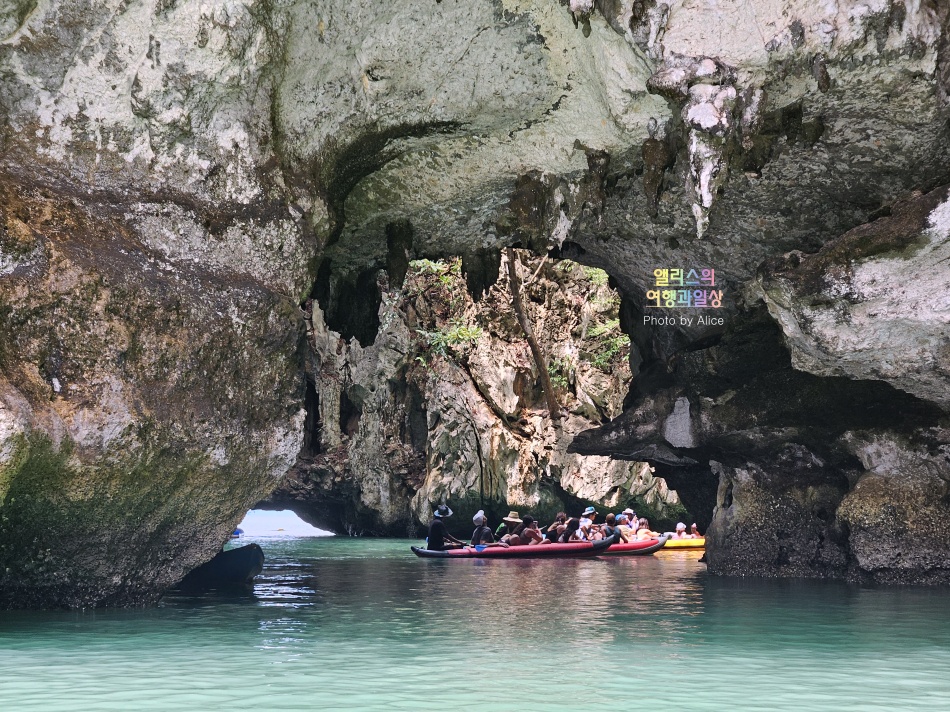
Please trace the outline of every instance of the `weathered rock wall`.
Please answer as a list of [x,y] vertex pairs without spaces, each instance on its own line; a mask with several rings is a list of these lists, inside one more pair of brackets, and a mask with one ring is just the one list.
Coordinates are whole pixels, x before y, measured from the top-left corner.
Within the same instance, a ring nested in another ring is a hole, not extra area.
[[641,368],[631,409],[601,429],[580,435],[571,446],[581,452],[610,453],[649,460],[678,491],[687,491],[689,479],[703,480],[700,470],[706,463],[719,483],[708,548],[709,569],[720,573],[795,576],[837,576],[886,582],[948,582],[947,487],[950,477],[950,441],[947,436],[945,361],[940,352],[950,343],[950,315],[939,282],[946,283],[947,270],[940,264],[950,239],[942,217],[948,201],[945,187],[896,205],[891,214],[850,231],[810,256],[797,252],[766,262],[744,296],[745,301],[714,345],[699,343]]
[[4,246],[13,263],[0,288],[0,606],[141,604],[154,601],[160,592],[217,551],[247,507],[269,491],[294,461],[300,446],[303,324],[296,304],[248,277],[218,275],[166,261],[143,245],[119,213],[101,205],[97,211],[33,189],[4,184],[0,218],[5,226]]
[[950,275],[950,200],[945,186],[922,196],[918,195],[894,206],[889,215],[857,228],[828,243],[816,254],[791,253],[766,265],[759,289],[770,311],[783,330],[796,368],[816,374],[881,380],[950,411],[950,297],[947,286]]
[[0,606],[121,605],[149,603],[190,569],[214,555],[246,509],[268,492],[294,461],[302,441],[304,322],[296,303],[311,286],[316,235],[287,189],[277,163],[270,117],[275,38],[261,3],[197,2],[40,1],[3,6],[0,180],[0,308],[3,442],[0,451]]

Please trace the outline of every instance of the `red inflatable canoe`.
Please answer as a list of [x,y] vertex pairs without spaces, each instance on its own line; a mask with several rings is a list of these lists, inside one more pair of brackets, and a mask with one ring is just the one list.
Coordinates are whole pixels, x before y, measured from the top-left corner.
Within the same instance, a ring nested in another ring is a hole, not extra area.
[[668,538],[665,534],[657,539],[648,539],[636,541],[628,543],[621,542],[611,545],[608,550],[601,552],[604,555],[649,555],[662,548],[666,545]]
[[459,549],[453,549],[442,551],[434,551],[417,547],[411,547],[412,552],[421,558],[515,558],[558,557],[591,556],[604,553],[613,544],[614,539],[592,542],[557,543],[541,545],[529,545],[506,547],[473,547],[469,546]]

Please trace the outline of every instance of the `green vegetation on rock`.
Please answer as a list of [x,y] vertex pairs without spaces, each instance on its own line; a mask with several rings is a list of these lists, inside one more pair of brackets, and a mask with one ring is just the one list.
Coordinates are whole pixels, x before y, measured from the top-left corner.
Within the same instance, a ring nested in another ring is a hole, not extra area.
[[583,270],[586,277],[593,285],[600,287],[605,287],[608,285],[609,279],[607,272],[601,269],[585,266]]
[[598,323],[588,329],[583,356],[593,365],[602,371],[609,372],[617,358],[625,355],[629,352],[630,342],[629,336],[621,331],[620,327],[619,318],[611,318]]
[[466,325],[461,319],[457,318],[452,320],[450,324],[436,331],[429,332],[424,330],[420,332],[427,341],[433,353],[445,357],[450,357],[457,351],[473,345],[482,335],[482,328]]
[[602,370],[608,371],[616,358],[622,353],[628,350],[630,345],[629,335],[620,332],[619,320],[614,319],[602,324],[597,325],[588,331],[588,337],[593,340],[593,345],[589,352],[590,363]]
[[570,383],[574,367],[570,360],[561,358],[551,358],[548,364],[548,370],[551,382],[556,388],[563,391],[567,391],[570,387]]

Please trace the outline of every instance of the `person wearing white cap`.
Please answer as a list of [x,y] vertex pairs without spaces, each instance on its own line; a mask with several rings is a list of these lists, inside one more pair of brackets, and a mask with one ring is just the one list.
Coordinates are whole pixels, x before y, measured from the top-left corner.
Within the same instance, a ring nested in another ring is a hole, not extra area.
[[627,516],[629,525],[635,532],[638,526],[638,519],[636,513],[632,509],[628,507],[622,513]]
[[490,527],[487,526],[487,517],[483,510],[479,510],[473,518],[473,523],[476,527],[471,540],[471,547],[502,547],[507,548],[508,544],[504,542],[495,542]]
[[484,510],[480,510],[473,516],[473,523],[476,527],[473,533],[471,541],[471,546],[493,543],[494,539],[490,527],[487,526],[487,519]]
[[692,535],[688,534],[687,535],[685,523],[680,522],[676,524],[676,529],[675,533],[672,538],[677,539],[687,539],[692,538]]

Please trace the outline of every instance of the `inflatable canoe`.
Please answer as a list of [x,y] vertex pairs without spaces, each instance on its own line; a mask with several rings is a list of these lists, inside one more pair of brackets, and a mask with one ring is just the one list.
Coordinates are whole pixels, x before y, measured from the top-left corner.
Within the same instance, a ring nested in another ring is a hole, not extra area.
[[648,539],[640,540],[628,543],[619,542],[610,546],[608,551],[600,552],[604,555],[649,555],[669,544],[668,536],[663,535],[656,539]]
[[666,543],[664,550],[673,549],[691,549],[696,550],[705,548],[705,538],[691,539],[674,539],[670,538]]
[[475,547],[467,546],[463,548],[440,551],[434,551],[413,546],[411,550],[416,556],[424,558],[446,558],[450,559],[465,558],[524,558],[592,556],[603,553],[614,543],[615,538],[591,542],[556,543],[540,545],[527,545],[507,547]]

